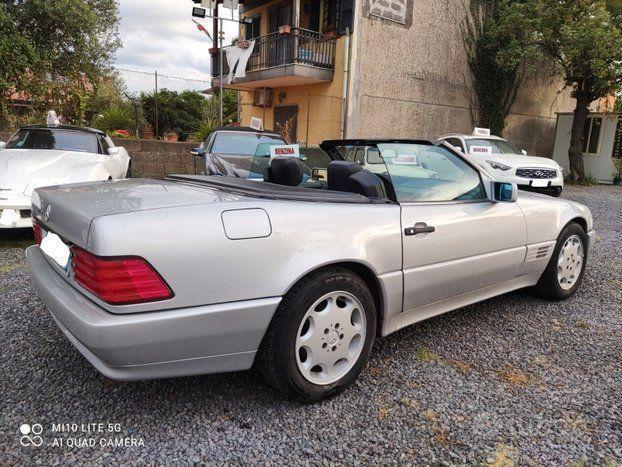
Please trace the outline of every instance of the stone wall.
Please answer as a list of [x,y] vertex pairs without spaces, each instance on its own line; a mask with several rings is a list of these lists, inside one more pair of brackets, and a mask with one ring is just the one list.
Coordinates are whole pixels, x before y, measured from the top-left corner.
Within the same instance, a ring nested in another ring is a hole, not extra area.
[[[411,0],[407,1],[363,0],[363,7],[356,15],[353,55],[358,62],[351,77],[348,128],[348,137],[373,137],[434,138],[446,133],[457,132],[471,134],[474,125],[471,101],[472,85],[460,28],[466,12],[463,0]],[[503,135],[530,154],[551,157],[555,133],[556,112],[572,110],[573,104],[568,91],[560,92],[564,84],[558,79],[552,79],[550,66],[540,66],[536,75],[525,82],[506,121],[507,125]],[[407,14],[406,21],[387,20],[388,12],[395,8]]]
[[[186,143],[151,140],[119,139],[113,138],[115,145],[124,147],[128,152],[132,161],[132,169],[133,177],[152,178],[162,178],[168,174],[178,173],[179,174],[189,174],[194,173],[194,166],[195,158],[190,155],[189,151],[193,148],[197,147],[200,143],[194,142],[186,142]],[[0,132],[0,141],[7,141],[12,133],[8,132]]]
[[188,142],[184,143],[153,140],[113,139],[116,146],[123,146],[128,152],[132,160],[132,173],[134,178],[162,178],[169,174],[186,174],[194,173],[194,162],[195,158],[190,155],[189,151],[193,148],[197,147],[200,143],[194,142]]

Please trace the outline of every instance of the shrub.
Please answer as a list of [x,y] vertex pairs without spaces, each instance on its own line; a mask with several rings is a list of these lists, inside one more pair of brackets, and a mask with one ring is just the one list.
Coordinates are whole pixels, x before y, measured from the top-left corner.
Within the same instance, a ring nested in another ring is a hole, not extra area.
[[218,125],[218,121],[215,119],[208,118],[201,121],[199,125],[191,135],[190,139],[194,141],[205,141],[208,137]]
[[130,110],[122,107],[110,107],[106,109],[99,115],[94,118],[93,125],[100,129],[107,132],[112,132],[121,129],[125,130],[132,129],[135,125],[134,118]]

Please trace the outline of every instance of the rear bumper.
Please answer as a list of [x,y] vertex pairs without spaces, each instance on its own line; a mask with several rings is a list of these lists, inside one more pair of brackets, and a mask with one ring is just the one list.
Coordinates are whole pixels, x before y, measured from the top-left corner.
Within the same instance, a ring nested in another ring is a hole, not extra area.
[[50,266],[38,246],[27,248],[26,255],[34,284],[60,329],[77,349],[96,369],[109,378],[120,380],[137,380],[242,370],[250,368],[260,343],[281,298],[276,297],[189,308],[123,315],[115,315],[107,312],[76,290]]

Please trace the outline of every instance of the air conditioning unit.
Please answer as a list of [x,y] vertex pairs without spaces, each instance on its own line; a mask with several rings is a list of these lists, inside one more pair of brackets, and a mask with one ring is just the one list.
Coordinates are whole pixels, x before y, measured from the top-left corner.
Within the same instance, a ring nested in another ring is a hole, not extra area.
[[253,105],[260,107],[271,107],[272,97],[273,93],[271,88],[261,88],[254,91],[253,100]]

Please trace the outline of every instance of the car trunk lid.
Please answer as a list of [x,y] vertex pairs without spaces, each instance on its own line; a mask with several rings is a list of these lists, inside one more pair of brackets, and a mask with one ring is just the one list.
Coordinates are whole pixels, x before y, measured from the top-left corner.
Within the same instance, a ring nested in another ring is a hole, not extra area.
[[179,181],[167,180],[129,179],[120,181],[92,182],[41,188],[36,190],[32,197],[33,215],[45,230],[54,232],[68,242],[86,249],[91,221],[97,217],[144,210],[161,209],[181,206],[219,202],[238,201],[242,196],[222,193],[213,188],[193,185]]

